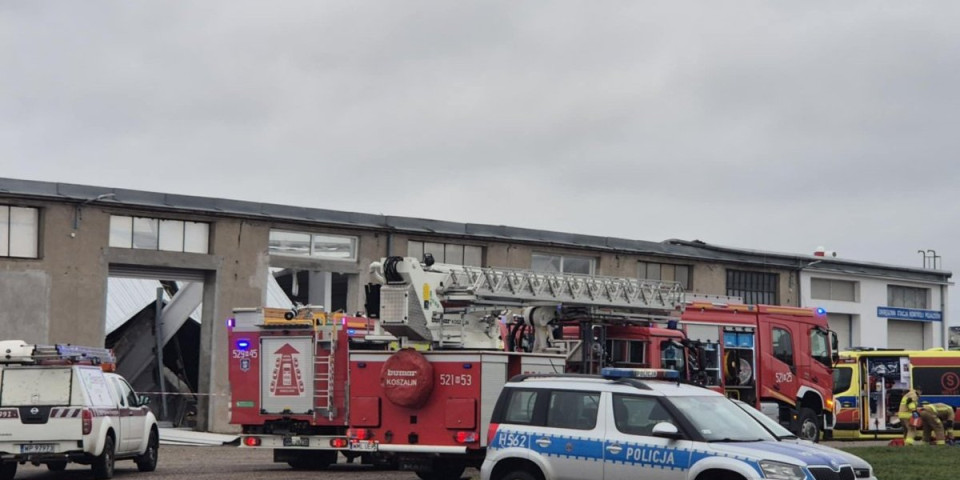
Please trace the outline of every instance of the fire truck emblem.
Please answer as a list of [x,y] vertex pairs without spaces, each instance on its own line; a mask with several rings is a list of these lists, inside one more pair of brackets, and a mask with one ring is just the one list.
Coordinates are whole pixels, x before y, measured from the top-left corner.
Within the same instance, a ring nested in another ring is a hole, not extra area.
[[275,353],[277,355],[270,385],[270,391],[275,396],[301,396],[304,392],[304,385],[299,365],[299,359],[293,355],[301,353],[288,343],[279,348]]

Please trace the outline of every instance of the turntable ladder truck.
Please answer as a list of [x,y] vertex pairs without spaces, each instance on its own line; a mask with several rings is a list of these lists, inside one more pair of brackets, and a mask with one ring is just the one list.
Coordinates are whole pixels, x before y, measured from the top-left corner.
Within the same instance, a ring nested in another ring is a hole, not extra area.
[[[422,479],[458,478],[464,468],[482,463],[492,409],[502,387],[511,376],[527,373],[561,373],[571,364],[594,371],[595,352],[603,349],[602,341],[594,337],[594,326],[605,323],[634,323],[647,326],[652,319],[677,318],[683,305],[683,292],[678,283],[500,268],[437,264],[428,259],[388,257],[371,265],[372,284],[367,285],[367,318],[347,317],[329,321],[323,314],[308,319],[303,311],[286,313],[261,308],[239,309],[228,323],[230,343],[231,422],[242,427],[244,448],[274,448],[274,458],[298,468],[323,468],[336,461],[337,451],[361,461],[415,471]],[[515,325],[525,326],[531,337],[523,351],[504,347],[504,332],[519,332]],[[581,339],[562,339],[562,325],[579,325],[585,334]]]

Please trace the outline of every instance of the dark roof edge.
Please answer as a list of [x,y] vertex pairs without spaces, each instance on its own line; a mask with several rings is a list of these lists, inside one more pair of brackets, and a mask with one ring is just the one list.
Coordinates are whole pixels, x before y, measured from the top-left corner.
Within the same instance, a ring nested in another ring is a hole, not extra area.
[[711,245],[703,242],[674,239],[658,242],[549,231],[499,225],[475,224],[397,216],[371,214],[196,196],[51,182],[4,178],[0,177],[0,195],[7,194],[75,202],[91,201],[104,194],[114,194],[109,198],[100,200],[101,204],[139,207],[149,209],[160,209],[230,216],[253,217],[365,229],[390,230],[407,234],[440,235],[502,240],[619,252],[657,257],[696,259],[767,267],[800,268],[804,262],[823,261],[889,271],[907,272],[926,278],[949,278],[952,274],[946,271],[935,271],[831,258],[756,251]]
[[[947,270],[931,269],[924,269],[913,267],[898,266],[878,263],[823,256],[793,254],[728,247],[709,244],[699,240],[689,241],[678,239],[669,239],[664,242],[673,245],[683,245],[717,252],[743,254],[776,258],[792,261],[806,268],[816,269],[817,265],[810,265],[810,262],[821,263],[829,265],[863,267],[878,269],[893,270],[929,276],[938,276],[948,278],[952,277],[952,272]],[[803,265],[804,261],[808,265]]]

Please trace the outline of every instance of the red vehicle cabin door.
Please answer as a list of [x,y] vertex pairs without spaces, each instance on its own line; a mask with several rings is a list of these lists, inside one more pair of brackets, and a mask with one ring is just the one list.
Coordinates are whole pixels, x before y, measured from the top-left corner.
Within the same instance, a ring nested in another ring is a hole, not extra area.
[[774,398],[795,407],[799,385],[797,374],[799,356],[796,352],[801,352],[797,329],[787,323],[772,320],[765,323],[761,329],[761,356],[762,356],[760,377],[762,378],[761,393],[761,398]]

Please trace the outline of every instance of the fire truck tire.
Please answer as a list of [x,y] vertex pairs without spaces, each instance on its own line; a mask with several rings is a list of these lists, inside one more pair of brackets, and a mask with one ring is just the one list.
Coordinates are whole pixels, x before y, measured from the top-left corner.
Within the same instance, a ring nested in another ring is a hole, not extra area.
[[59,472],[64,471],[67,465],[67,461],[54,461],[52,462],[48,462],[46,465],[48,469],[53,472]]
[[799,430],[798,435],[801,439],[819,443],[821,430],[818,422],[818,418],[814,411],[808,408],[801,408],[799,411]]
[[12,480],[15,476],[17,469],[17,462],[3,462],[0,466],[0,480]]
[[155,470],[158,462],[159,438],[157,430],[153,429],[152,428],[146,449],[143,454],[135,458],[135,462],[140,472],[151,472]]
[[100,455],[94,458],[91,464],[94,476],[98,480],[103,480],[112,478],[114,473],[115,460],[114,441],[112,435],[108,435],[104,441],[104,446]]
[[462,476],[465,469],[465,464],[454,460],[438,460],[433,462],[433,466],[432,470],[428,472],[424,471],[420,471],[416,472],[417,476],[422,480],[459,480]]

